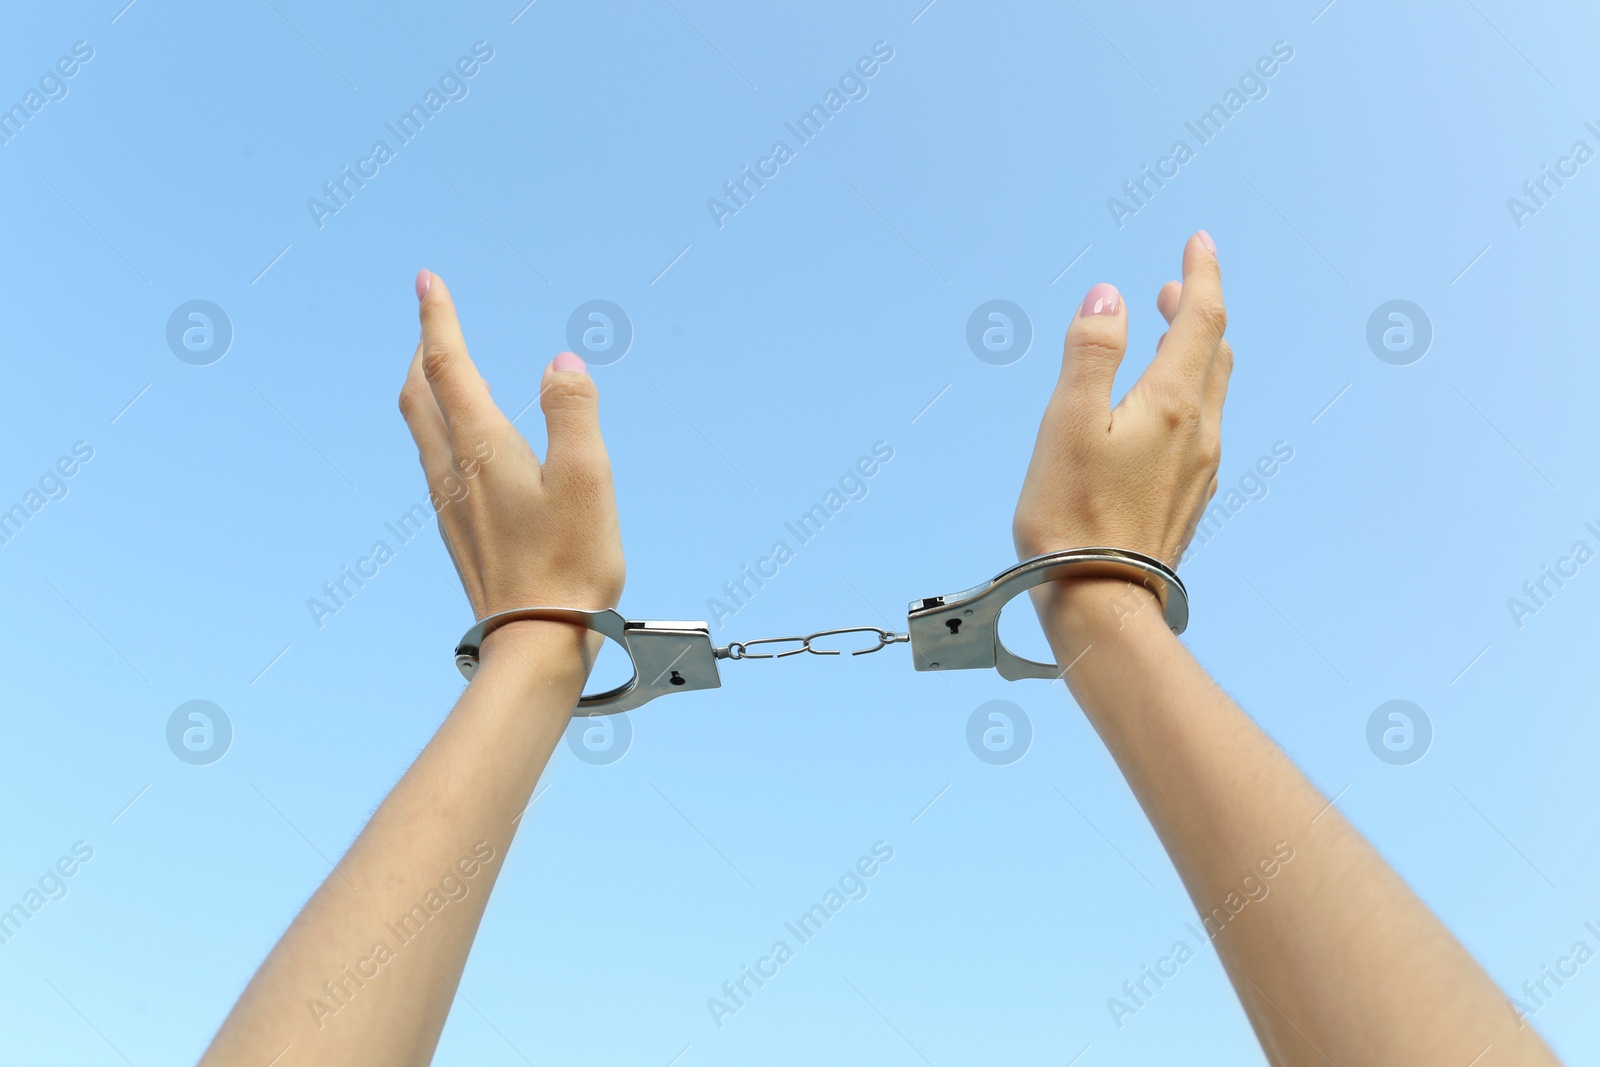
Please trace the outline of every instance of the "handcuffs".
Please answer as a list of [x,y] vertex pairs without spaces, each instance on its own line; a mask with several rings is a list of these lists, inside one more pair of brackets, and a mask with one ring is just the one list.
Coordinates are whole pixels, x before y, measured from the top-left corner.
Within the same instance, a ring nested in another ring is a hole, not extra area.
[[[547,606],[512,609],[480,619],[459,641],[455,653],[456,667],[469,681],[474,675],[483,641],[495,628],[517,620],[538,619],[567,622],[594,630],[622,646],[632,660],[633,674],[628,682],[606,691],[580,697],[578,711],[587,716],[631,711],[662,695],[721,687],[716,660],[774,659],[802,653],[839,656],[842,650],[813,647],[814,640],[850,633],[876,633],[878,644],[851,652],[854,656],[878,651],[894,643],[909,643],[918,672],[994,668],[1006,681],[1059,678],[1065,669],[1017,656],[1000,639],[998,621],[1005,604],[1025,590],[1065,576],[1106,576],[1132,580],[1150,590],[1160,603],[1167,626],[1177,635],[1186,629],[1189,614],[1187,592],[1176,572],[1155,558],[1127,549],[1092,547],[1053,552],[1021,562],[983,584],[964,591],[911,601],[904,633],[873,626],[844,627],[799,637],[776,637],[714,646],[706,621],[630,621],[613,609],[589,610]],[[750,652],[754,646],[794,644],[783,651]]]

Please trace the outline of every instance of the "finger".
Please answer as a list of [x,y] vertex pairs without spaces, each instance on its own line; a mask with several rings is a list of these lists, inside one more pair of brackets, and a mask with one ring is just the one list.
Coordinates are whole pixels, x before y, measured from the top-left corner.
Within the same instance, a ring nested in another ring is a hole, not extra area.
[[1117,289],[1108,283],[1098,283],[1089,290],[1067,332],[1064,347],[1062,383],[1071,402],[1091,405],[1097,410],[1109,411],[1113,383],[1126,349],[1127,324],[1124,303]]
[[[1181,283],[1170,281],[1159,291],[1157,299],[1157,308],[1170,326],[1178,305],[1179,297],[1181,293]],[[1158,355],[1170,334],[1164,331],[1157,341],[1156,350]]]
[[1171,321],[1170,338],[1149,369],[1157,376],[1168,378],[1178,389],[1199,388],[1226,328],[1226,312],[1221,286],[1219,265],[1209,235],[1200,230],[1186,244],[1183,263],[1183,280],[1178,297],[1178,305]]
[[399,397],[400,411],[418,448],[425,474],[431,486],[450,471],[453,453],[447,426],[423,373],[423,346],[419,342]]
[[1182,284],[1176,281],[1169,281],[1162,288],[1158,294],[1157,301],[1157,307],[1167,323],[1171,325],[1178,309],[1182,288]]
[[[1222,340],[1208,370],[1202,398],[1202,407],[1207,426],[1215,433],[1220,433],[1220,422],[1233,366],[1233,354],[1228,341]],[[1158,295],[1157,302],[1158,308],[1170,325],[1177,311],[1182,290],[1181,282],[1167,282]],[[1158,352],[1169,334],[1163,334],[1157,345]]]
[[1202,411],[1205,424],[1213,435],[1220,434],[1221,419],[1234,363],[1233,353],[1230,344],[1225,340],[1220,343],[1207,374],[1202,399]]
[[564,471],[585,471],[593,473],[606,469],[608,463],[598,418],[598,390],[582,359],[571,352],[562,352],[547,366],[541,382],[540,401],[547,427],[547,468],[558,475]]
[[418,275],[422,349],[421,368],[441,413],[453,435],[459,435],[463,425],[481,425],[499,413],[484,382],[470,358],[450,293],[440,277],[425,271]]

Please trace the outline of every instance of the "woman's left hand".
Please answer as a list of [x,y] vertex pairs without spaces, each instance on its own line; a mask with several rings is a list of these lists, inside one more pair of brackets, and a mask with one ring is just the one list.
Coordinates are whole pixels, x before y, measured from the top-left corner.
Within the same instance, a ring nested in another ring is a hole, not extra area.
[[599,426],[597,389],[579,356],[562,352],[545,368],[539,395],[548,430],[548,454],[543,463],[496,404],[468,354],[452,298],[442,279],[424,270],[417,278],[422,334],[398,404],[417,446],[443,537],[477,618],[514,608],[545,605],[592,609],[615,607],[624,585],[625,570],[609,460]]

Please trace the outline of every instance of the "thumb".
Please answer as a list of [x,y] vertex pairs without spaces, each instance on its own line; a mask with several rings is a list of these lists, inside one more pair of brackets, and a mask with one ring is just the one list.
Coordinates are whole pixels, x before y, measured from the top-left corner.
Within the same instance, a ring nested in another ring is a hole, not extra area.
[[1099,283],[1088,291],[1076,316],[1068,329],[1065,342],[1062,381],[1069,400],[1076,405],[1099,414],[1109,412],[1114,381],[1125,352],[1127,341],[1127,313],[1119,292],[1109,283]]
[[541,382],[540,403],[545,416],[548,440],[546,464],[558,470],[592,468],[607,461],[598,419],[598,390],[581,358],[570,352],[562,352],[547,366]]

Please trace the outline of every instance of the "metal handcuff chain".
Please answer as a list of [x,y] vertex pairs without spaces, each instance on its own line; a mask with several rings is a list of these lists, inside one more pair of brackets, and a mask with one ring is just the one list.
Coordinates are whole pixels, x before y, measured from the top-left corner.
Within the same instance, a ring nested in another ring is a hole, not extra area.
[[[877,638],[877,643],[869,647],[850,651],[851,656],[877,652],[891,644],[909,642],[909,634],[896,632],[873,626],[853,626],[820,631],[803,636],[765,638],[740,642],[732,642],[726,646],[719,646],[714,651],[716,658],[733,660],[782,658],[803,653],[819,655],[840,655],[844,650],[819,648],[812,643],[819,638],[853,633],[873,633]],[[778,644],[798,641],[798,647],[777,652],[755,653],[748,651],[752,646]]]
[[[1156,596],[1169,629],[1181,635],[1190,618],[1187,591],[1174,570],[1156,558],[1128,549],[1089,547],[1049,553],[1020,562],[978,586],[960,592],[914,600],[908,607],[905,633],[874,626],[852,626],[819,631],[803,636],[763,638],[715,646],[706,621],[631,621],[612,609],[590,610],[545,606],[514,609],[488,616],[468,630],[456,647],[456,666],[466,679],[474,677],[485,637],[506,623],[528,619],[560,621],[586,627],[620,644],[634,665],[632,678],[613,689],[580,697],[577,710],[585,715],[623,713],[669,693],[720,688],[716,660],[777,659],[800,654],[841,655],[843,650],[815,646],[820,639],[858,633],[874,634],[877,643],[851,652],[852,657],[879,651],[892,644],[910,643],[916,671],[933,671],[994,668],[1004,680],[1055,679],[1065,672],[1055,665],[1022,658],[1006,648],[999,636],[998,621],[1006,604],[1030,588],[1064,577],[1115,577],[1142,585]],[[761,653],[750,649],[784,644],[795,646]]]

